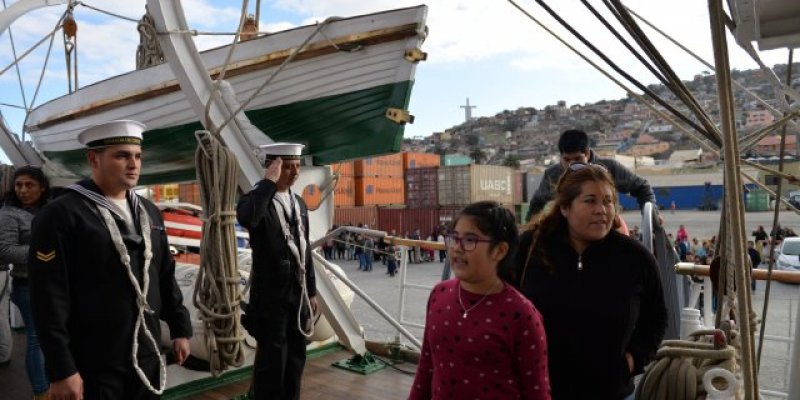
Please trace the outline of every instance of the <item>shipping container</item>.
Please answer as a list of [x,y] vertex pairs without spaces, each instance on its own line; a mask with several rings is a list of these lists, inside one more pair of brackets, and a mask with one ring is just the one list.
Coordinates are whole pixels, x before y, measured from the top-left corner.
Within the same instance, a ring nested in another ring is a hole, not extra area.
[[306,204],[308,208],[312,210],[316,209],[319,205],[321,201],[322,197],[322,192],[319,187],[319,186],[315,184],[311,184],[306,186],[303,191],[302,197]]
[[340,176],[334,190],[334,203],[335,207],[355,207],[355,178],[348,176]]
[[377,157],[373,157],[355,161],[354,169],[356,177],[373,177],[378,176],[397,177],[399,178],[403,176],[403,157],[402,153],[393,154]]
[[416,169],[411,169],[406,171],[405,180],[405,203],[408,208],[429,208],[438,206],[438,178],[438,168],[420,168]]
[[180,193],[179,184],[165,184],[163,185],[157,185],[149,186],[148,189],[151,194],[151,199],[155,202],[175,202],[179,201]]
[[332,173],[338,173],[340,176],[355,177],[354,162],[350,161],[351,162],[344,162],[332,164],[330,165]]
[[[450,230],[454,221],[464,207],[465,206],[442,206],[438,208],[439,214],[439,221],[440,225]],[[504,204],[502,205],[509,210],[515,216],[515,220],[518,219],[518,215],[514,205]]]
[[525,174],[525,180],[523,192],[524,201],[529,202],[532,198],[541,183],[544,174],[536,173],[529,172]]
[[439,208],[439,223],[444,226],[448,229],[452,229],[452,224],[455,219],[463,208],[464,207],[458,206],[443,206]]
[[438,154],[430,153],[408,152],[403,152],[403,162],[405,171],[417,168],[434,168],[439,166],[440,162],[440,157]]
[[441,155],[440,166],[452,166],[469,165],[473,163],[473,161],[470,157],[462,155],[454,154],[449,155]]
[[438,232],[440,226],[438,209],[434,208],[419,209],[395,208],[378,208],[378,229],[386,232],[391,235],[393,230],[399,236],[403,236],[406,232],[411,233],[418,229],[420,232],[420,238],[425,239],[434,232]]
[[201,199],[199,183],[187,183],[179,184],[179,195],[178,197],[180,202],[189,203],[197,205],[201,205]]
[[507,167],[486,165],[472,165],[468,166],[440,167],[439,172],[439,205],[444,206],[461,206],[478,201],[489,200],[504,204],[513,204],[514,198],[512,180],[512,169]]
[[[672,202],[675,201],[676,209],[689,210],[701,210],[720,209],[721,207],[724,190],[723,185],[710,185],[707,187],[704,185],[690,185],[688,186],[653,187],[653,191],[657,200],[657,206],[661,209],[669,210]],[[636,199],[630,195],[619,193],[620,204],[624,210],[631,210],[640,208]]]
[[379,177],[355,177],[355,200],[356,206],[381,205],[403,205],[405,200],[405,183],[402,177],[390,177],[383,176]]
[[746,198],[746,211],[768,211],[770,208],[770,195],[764,190],[762,189],[750,190],[745,196]]
[[339,226],[346,225],[354,226],[365,225],[369,228],[373,229],[378,226],[378,209],[374,206],[369,206],[367,207],[342,207],[334,209],[334,224]]
[[519,171],[514,171],[512,175],[512,181],[513,203],[517,204],[521,203],[525,201],[524,196],[524,176],[523,172]]

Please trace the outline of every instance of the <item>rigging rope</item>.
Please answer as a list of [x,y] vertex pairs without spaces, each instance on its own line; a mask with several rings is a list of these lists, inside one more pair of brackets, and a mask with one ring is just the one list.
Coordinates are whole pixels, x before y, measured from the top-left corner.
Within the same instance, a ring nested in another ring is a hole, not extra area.
[[[628,81],[642,91],[685,123],[691,126],[696,130],[703,133],[707,136],[709,135],[706,131],[708,127],[704,129],[657,95],[651,90],[633,77],[621,68],[569,24],[557,13],[542,0],[535,0],[543,9],[563,27],[569,31],[573,36],[600,58],[617,73],[624,77]],[[512,0],[507,0],[530,17],[533,18]],[[714,143],[719,145],[718,140]]]
[[[725,221],[726,233],[723,237],[725,242],[720,274],[728,277],[728,291],[722,299],[723,309],[739,307],[736,313],[742,338],[741,351],[741,361],[745,398],[754,400],[758,395],[758,378],[751,322],[754,318],[750,294],[750,270],[745,246],[744,215],[741,196],[738,190],[725,190]],[[710,0],[708,4],[712,41],[714,52],[720,115],[720,122],[723,139],[725,181],[726,187],[738,189],[741,185],[739,170],[738,144],[735,129],[733,97],[731,91],[731,79],[723,11],[721,0]]]
[[[29,107],[26,98],[20,70],[19,64],[15,64],[15,67],[19,85],[21,95],[26,111]],[[12,51],[12,55],[16,60],[17,56],[16,47],[11,27],[10,26],[7,28],[8,32]],[[4,9],[8,9],[7,5],[6,0],[3,0],[3,5]]]
[[[697,60],[702,64],[711,69],[715,68],[712,64],[705,60],[682,44],[663,31],[643,17],[638,14],[631,9],[626,7],[628,12],[675,45]],[[776,115],[782,115],[781,111],[736,80],[731,81],[734,86],[748,94],[766,108]],[[797,122],[791,121],[791,122],[795,127],[800,126]],[[745,147],[742,151],[747,151]]]
[[696,119],[698,119],[705,129],[700,131],[708,138],[717,144],[721,144],[721,136],[714,123],[708,115],[702,108],[680,78],[676,74],[654,45],[644,33],[622,4],[620,0],[603,0],[606,5],[612,13],[616,16],[618,20],[634,38],[642,49],[646,52],[652,61],[656,64],[661,72],[668,80],[670,89],[690,110]]
[[236,115],[243,111],[247,105],[255,99],[263,90],[289,63],[293,61],[299,53],[303,51],[310,41],[326,26],[332,22],[337,20],[340,18],[333,17],[329,17],[321,23],[318,23],[317,27],[314,31],[299,47],[295,48],[292,52],[270,76],[254,91],[250,97],[241,104],[235,112],[234,112],[221,124],[219,129],[224,128],[234,117]]
[[[219,135],[219,131],[227,124],[223,123],[218,130],[213,124],[210,114],[211,105],[217,98],[219,94],[219,85],[224,79],[231,60],[235,49],[239,41],[241,32],[246,16],[248,0],[243,0],[238,28],[232,43],[229,47],[222,69],[214,83],[211,93],[205,106],[205,126],[216,135]],[[227,112],[231,112],[229,108]],[[235,114],[230,115],[235,116]]]
[[92,6],[81,1],[78,1],[72,4],[76,5],[80,5],[95,11],[111,16],[124,20],[137,23],[138,19],[128,17],[118,14],[105,10]]
[[520,6],[513,0],[507,0],[516,8],[531,20],[561,43],[607,78],[625,91],[629,95],[634,98],[653,112],[680,130],[707,150],[715,154],[719,155],[719,150],[697,136],[697,134],[689,130],[677,122],[671,117],[661,110],[657,108],[649,102],[641,95],[635,92],[581,52],[567,42],[561,37],[531,14]]
[[[773,221],[773,228],[770,237],[770,252],[765,293],[765,299],[762,310],[762,318],[760,329],[760,334],[756,359],[760,367],[760,364],[764,341],[766,322],[772,283],[771,278],[775,260],[774,246],[777,238],[778,232],[777,228],[780,211],[780,206],[776,204]],[[787,129],[785,124],[780,135],[781,140],[780,145],[778,171],[783,172]],[[788,61],[787,82],[792,82],[793,58],[793,50],[790,48]],[[777,186],[776,193],[781,197],[782,191],[783,179],[779,179]],[[788,107],[788,96],[782,96],[784,101],[782,103]]]
[[244,361],[244,352],[243,345],[245,336],[240,324],[240,311],[241,295],[239,288],[241,278],[237,266],[237,248],[235,234],[235,212],[234,208],[238,177],[238,165],[232,152],[213,136],[206,131],[195,132],[199,144],[194,156],[201,196],[201,204],[205,214],[202,230],[201,261],[196,281],[193,301],[199,312],[199,317],[203,322],[212,373],[217,376],[229,366],[241,366]]

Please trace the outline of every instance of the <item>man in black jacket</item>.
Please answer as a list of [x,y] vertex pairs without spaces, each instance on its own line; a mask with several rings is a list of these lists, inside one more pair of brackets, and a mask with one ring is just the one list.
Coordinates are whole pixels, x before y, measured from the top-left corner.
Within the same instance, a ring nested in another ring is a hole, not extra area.
[[[162,217],[154,204],[134,193],[141,168],[141,142],[144,125],[134,121],[114,121],[87,129],[77,138],[86,148],[92,176],[66,188],[62,194],[39,211],[33,221],[29,254],[29,277],[35,325],[51,383],[48,395],[52,399],[156,399],[166,383],[161,377],[167,373],[160,356],[160,319],[168,323],[177,361],[181,364],[190,353],[189,341],[192,331],[189,316],[174,276],[175,263],[170,253]],[[135,342],[139,350],[131,357]]]
[[567,130],[560,136],[558,146],[561,157],[560,163],[551,166],[545,170],[543,178],[537,190],[530,201],[530,206],[526,221],[541,211],[544,207],[554,196],[553,189],[566,168],[573,162],[601,164],[607,169],[614,180],[617,191],[636,197],[641,209],[647,201],[655,203],[656,199],[652,189],[647,180],[631,171],[615,160],[598,158],[590,148],[588,135],[583,130]]
[[305,339],[312,334],[313,315],[317,314],[316,286],[309,239],[308,211],[303,199],[290,190],[299,176],[302,145],[278,143],[261,147],[266,154],[266,169],[264,178],[241,198],[237,206],[237,219],[242,226],[248,229],[253,256],[250,296],[242,324],[259,343],[254,364],[252,394],[255,399],[299,399],[300,385],[305,362]]

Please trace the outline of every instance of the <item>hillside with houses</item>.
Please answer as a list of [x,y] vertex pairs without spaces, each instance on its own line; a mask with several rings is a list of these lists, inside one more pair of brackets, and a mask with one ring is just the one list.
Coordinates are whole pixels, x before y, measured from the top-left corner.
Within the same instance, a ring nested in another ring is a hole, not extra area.
[[[664,119],[630,96],[626,98],[571,105],[561,100],[544,108],[522,107],[515,110],[504,110],[491,117],[474,118],[442,132],[436,132],[425,138],[406,139],[403,150],[429,152],[445,155],[457,154],[470,157],[476,164],[505,165],[526,169],[550,165],[558,159],[557,141],[561,132],[568,129],[582,129],[589,133],[594,151],[604,157],[613,157],[633,168],[641,168],[657,173],[661,170],[704,168],[714,168],[718,161],[714,155],[704,150],[670,121]],[[740,135],[745,135],[767,126],[778,118],[769,108],[746,92],[751,92],[763,99],[769,106],[776,107],[776,94],[762,70],[733,71],[733,79],[745,89],[734,88],[737,114],[737,130]],[[715,122],[719,119],[715,76],[704,71],[684,83]],[[780,139],[777,132],[762,139],[747,155],[753,159],[769,160],[778,154]],[[684,114],[690,114],[663,85],[649,85],[650,89]],[[797,157],[797,128],[789,125],[786,148],[790,157]],[[777,65],[772,69],[776,76],[785,78],[787,65]],[[794,63],[794,76],[800,75],[800,64]],[[800,79],[795,79],[792,86],[800,88]]]

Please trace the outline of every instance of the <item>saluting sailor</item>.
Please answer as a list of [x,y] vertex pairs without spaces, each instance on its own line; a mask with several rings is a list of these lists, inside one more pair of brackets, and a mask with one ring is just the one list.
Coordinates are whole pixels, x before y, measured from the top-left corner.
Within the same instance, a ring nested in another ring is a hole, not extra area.
[[259,343],[255,360],[252,393],[256,399],[299,399],[301,378],[305,362],[305,340],[312,332],[313,315],[317,314],[317,304],[314,272],[309,241],[308,211],[303,199],[291,191],[291,186],[296,182],[300,172],[300,156],[304,145],[283,143],[261,146],[266,158],[264,179],[258,182],[249,193],[243,195],[237,206],[237,217],[240,224],[248,229],[253,256],[251,290],[243,325]]
[[189,354],[189,338],[192,334],[189,316],[174,276],[175,263],[170,253],[162,218],[156,205],[132,192],[140,176],[144,125],[135,121],[112,121],[88,129],[79,134],[78,141],[86,147],[92,177],[67,187],[64,193],[44,207],[33,220],[29,259],[29,273],[35,324],[51,382],[49,399],[153,399],[165,385],[166,370],[160,357],[160,319],[168,324],[177,362],[182,363]]

